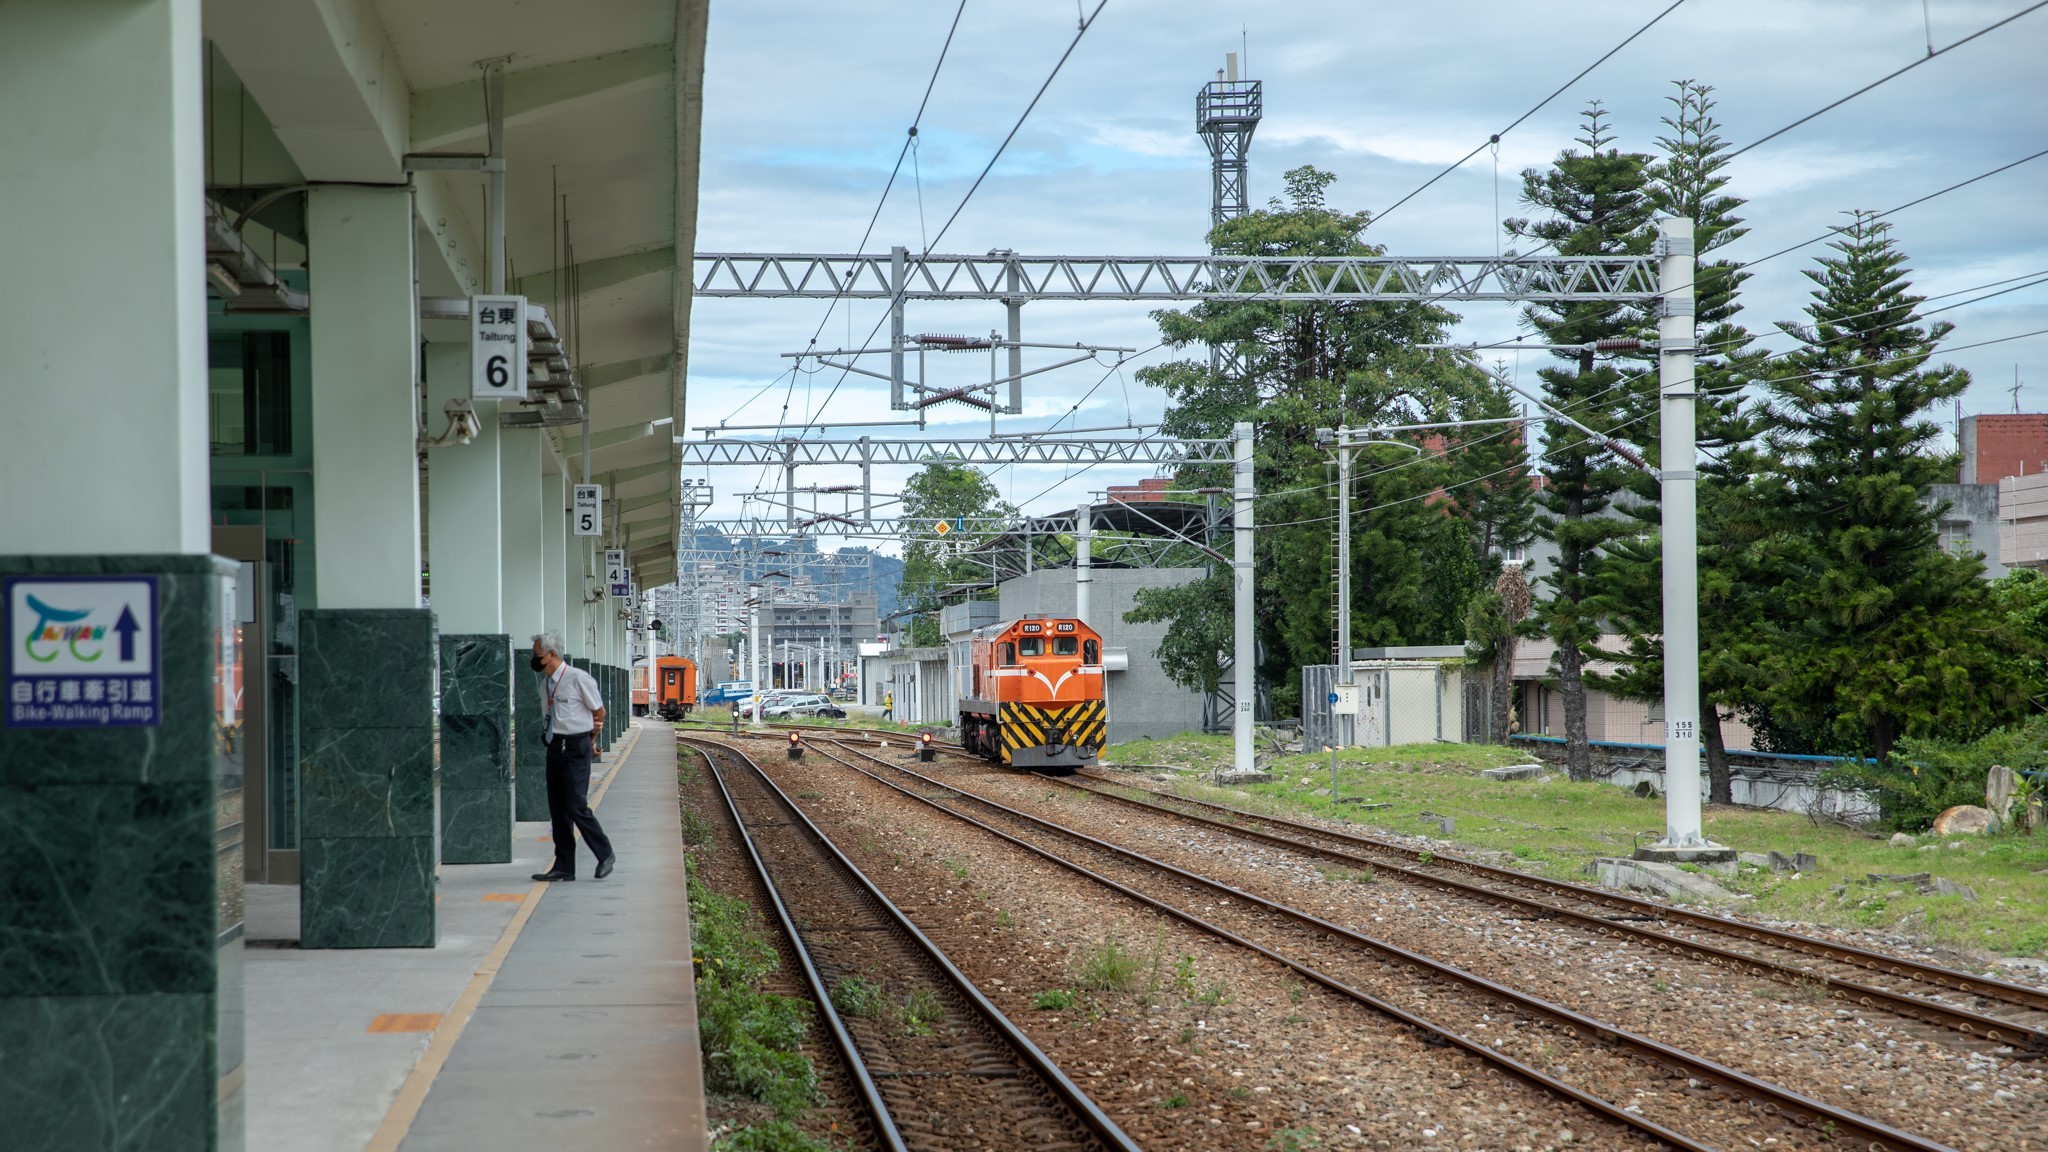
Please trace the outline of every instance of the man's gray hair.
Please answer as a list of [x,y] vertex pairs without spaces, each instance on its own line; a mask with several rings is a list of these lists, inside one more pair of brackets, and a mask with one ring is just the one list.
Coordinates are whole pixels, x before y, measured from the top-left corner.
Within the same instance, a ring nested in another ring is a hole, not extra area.
[[541,645],[543,652],[552,652],[559,656],[564,655],[565,645],[560,633],[556,631],[547,631],[533,635],[532,640]]

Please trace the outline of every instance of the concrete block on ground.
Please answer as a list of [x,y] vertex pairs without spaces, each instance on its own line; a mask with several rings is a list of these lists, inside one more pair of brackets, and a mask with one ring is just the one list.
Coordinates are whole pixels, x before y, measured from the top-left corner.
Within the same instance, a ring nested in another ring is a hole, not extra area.
[[1944,877],[1935,877],[1921,886],[1921,893],[1931,895],[1957,895],[1970,902],[1976,902],[1977,896],[1973,889],[1966,885],[1952,881]]
[[1705,876],[1682,869],[1672,864],[1600,856],[1594,863],[1599,882],[1604,886],[1647,892],[1679,899],[1706,900],[1732,900],[1732,894]]
[[1225,771],[1219,775],[1219,783],[1225,786],[1239,786],[1248,784],[1273,782],[1274,777],[1268,772],[1254,769],[1241,771],[1237,770]]
[[1545,766],[1539,763],[1530,763],[1486,769],[1481,772],[1482,778],[1503,781],[1536,779],[1546,774]]

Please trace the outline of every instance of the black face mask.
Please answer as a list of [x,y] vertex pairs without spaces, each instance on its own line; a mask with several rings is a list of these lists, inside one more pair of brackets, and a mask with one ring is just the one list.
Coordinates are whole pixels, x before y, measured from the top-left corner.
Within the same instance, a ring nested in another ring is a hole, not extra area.
[[530,658],[529,665],[532,671],[537,672],[544,672],[546,668],[546,663],[544,658],[540,656],[534,656]]

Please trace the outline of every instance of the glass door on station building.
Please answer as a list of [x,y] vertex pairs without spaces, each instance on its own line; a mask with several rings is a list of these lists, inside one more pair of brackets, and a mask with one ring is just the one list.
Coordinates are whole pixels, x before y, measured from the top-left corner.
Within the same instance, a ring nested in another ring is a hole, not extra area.
[[212,445],[211,504],[215,553],[242,563],[241,619],[243,660],[240,738],[245,770],[245,871],[249,882],[293,884],[299,880],[299,780],[297,622],[299,611],[313,606],[313,529],[308,334],[304,317],[214,314],[209,342],[209,423]]

